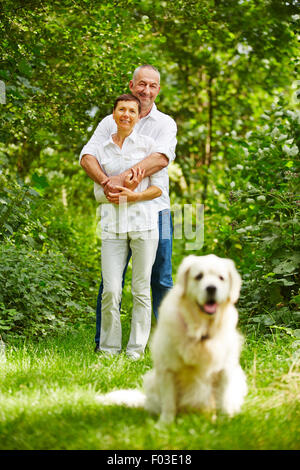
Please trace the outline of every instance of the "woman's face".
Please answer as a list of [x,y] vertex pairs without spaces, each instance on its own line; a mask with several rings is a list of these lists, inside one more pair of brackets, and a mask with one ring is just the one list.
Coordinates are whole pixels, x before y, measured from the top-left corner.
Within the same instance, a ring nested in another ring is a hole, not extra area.
[[139,119],[139,114],[138,103],[134,101],[119,101],[113,113],[113,117],[116,123],[119,130],[123,130],[131,132]]

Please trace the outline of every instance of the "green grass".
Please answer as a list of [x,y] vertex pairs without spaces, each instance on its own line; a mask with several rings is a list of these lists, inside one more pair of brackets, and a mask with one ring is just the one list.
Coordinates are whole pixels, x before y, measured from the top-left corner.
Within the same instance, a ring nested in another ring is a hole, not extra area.
[[221,415],[214,423],[205,416],[194,413],[178,416],[176,422],[169,426],[157,427],[157,418],[142,410],[102,406],[94,399],[97,393],[120,388],[133,388],[142,384],[142,375],[152,366],[149,351],[142,362],[130,362],[123,353],[115,359],[102,358],[93,352],[93,327],[85,327],[67,335],[45,340],[37,344],[28,343],[7,347],[7,361],[1,365],[0,388],[0,449],[36,450],[113,449],[188,449],[244,449],[300,449],[299,370],[297,366],[296,342],[288,336],[278,336],[247,338],[242,357],[242,363],[248,377],[249,393],[241,413],[231,419]]

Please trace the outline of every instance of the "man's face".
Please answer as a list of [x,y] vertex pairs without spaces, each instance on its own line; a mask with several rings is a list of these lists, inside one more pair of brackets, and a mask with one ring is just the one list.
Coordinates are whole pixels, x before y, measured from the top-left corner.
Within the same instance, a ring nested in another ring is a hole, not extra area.
[[145,110],[151,109],[152,106],[160,90],[159,79],[158,73],[151,69],[144,68],[140,70],[135,79],[130,81],[129,86],[131,93],[140,99],[142,105],[142,109]]
[[130,132],[138,121],[139,119],[139,114],[138,103],[135,101],[118,101],[116,108],[113,112],[113,117],[117,125],[118,129],[128,131]]

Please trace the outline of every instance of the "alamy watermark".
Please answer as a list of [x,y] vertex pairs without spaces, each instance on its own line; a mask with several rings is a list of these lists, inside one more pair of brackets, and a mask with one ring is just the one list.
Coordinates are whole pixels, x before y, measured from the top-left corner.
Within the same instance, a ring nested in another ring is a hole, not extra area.
[[293,82],[292,87],[295,91],[294,90],[293,96],[292,98],[294,103],[299,103],[300,101],[300,80],[295,80],[297,81]]
[[[175,240],[185,240],[185,251],[196,251],[202,249],[204,242],[204,205],[196,202],[195,204],[175,204],[170,208],[173,222],[173,230],[170,221],[170,210],[165,210],[161,211],[160,218],[161,239],[167,239],[172,238]],[[115,227],[117,232],[119,232],[118,228],[127,226],[127,221],[134,218],[133,213],[129,214],[126,199],[122,197],[123,201],[119,206],[119,211],[110,211],[107,203],[100,206],[100,213],[97,211],[97,217],[101,216],[101,221],[98,222],[96,231],[98,238],[104,238],[109,231],[105,233],[105,227]],[[118,239],[127,238],[127,233],[118,233]],[[136,218],[140,215],[137,207]],[[143,230],[142,224],[137,230]]]
[[0,104],[6,104],[6,89],[5,84],[4,82],[0,80]]
[[194,204],[182,204],[184,205],[177,204],[171,207],[171,211],[173,214],[173,239],[184,239],[190,241],[185,243],[185,251],[192,251],[199,250],[203,247],[204,241],[204,205],[199,203]]

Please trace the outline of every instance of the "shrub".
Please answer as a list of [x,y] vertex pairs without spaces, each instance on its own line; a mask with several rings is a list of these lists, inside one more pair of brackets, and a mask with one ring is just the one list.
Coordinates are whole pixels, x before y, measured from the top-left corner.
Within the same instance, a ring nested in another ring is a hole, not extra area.
[[239,260],[244,280],[241,303],[245,310],[250,323],[263,326],[282,325],[296,327],[299,322],[299,279],[298,275],[300,263],[299,246],[299,195],[297,195],[297,183],[299,176],[300,112],[286,110],[281,100],[262,116],[261,124],[256,131],[248,133],[245,138],[231,137],[226,138],[227,157],[230,164],[228,171],[229,184],[221,189],[226,193],[228,202],[225,214],[229,223],[221,227],[219,235],[219,243],[223,244],[228,255]]
[[82,239],[70,223],[68,215],[57,204],[50,208],[40,195],[23,183],[2,173],[0,177],[0,321],[0,334],[4,337],[15,335],[40,337],[58,330],[74,322],[89,321],[95,311],[87,304],[94,281],[93,270],[82,255]]
[[22,247],[2,245],[0,247],[0,282],[1,286],[0,297],[0,329],[4,334],[8,332],[24,336],[43,336],[66,326],[72,320],[83,317],[92,312],[85,303],[74,299],[78,296],[77,287],[77,282],[80,276],[78,271],[62,254],[52,252],[42,253],[24,246]]

